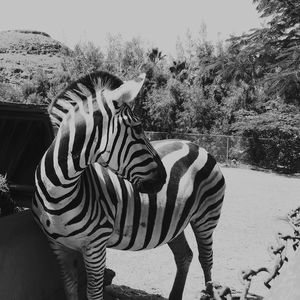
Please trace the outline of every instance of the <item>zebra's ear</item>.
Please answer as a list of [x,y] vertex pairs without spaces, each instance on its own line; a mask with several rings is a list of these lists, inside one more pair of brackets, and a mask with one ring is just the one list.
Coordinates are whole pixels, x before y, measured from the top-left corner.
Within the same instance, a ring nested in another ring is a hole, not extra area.
[[144,73],[132,80],[128,81],[126,81],[118,88],[109,92],[109,96],[113,101],[117,101],[119,105],[121,105],[125,103],[129,103],[133,101],[136,97],[140,91],[142,87],[145,80],[146,74]]

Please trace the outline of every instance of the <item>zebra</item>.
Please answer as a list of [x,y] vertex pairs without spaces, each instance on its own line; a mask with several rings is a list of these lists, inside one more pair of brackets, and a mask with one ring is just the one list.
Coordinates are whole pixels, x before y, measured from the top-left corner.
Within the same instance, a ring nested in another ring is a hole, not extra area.
[[[212,235],[219,219],[225,190],[225,182],[221,171],[214,158],[203,149],[188,141],[174,140],[152,142],[153,147],[159,155],[166,171],[166,182],[157,193],[141,193],[128,181],[123,179],[112,171],[98,164],[94,164],[84,172],[84,180],[89,184],[88,199],[81,199],[80,205],[99,204],[111,227],[107,228],[104,224],[100,224],[107,235],[106,246],[94,252],[87,267],[89,272],[93,272],[93,281],[87,289],[88,299],[102,299],[103,273],[99,272],[99,263],[102,268],[105,263],[105,248],[113,248],[123,250],[137,250],[150,249],[167,243],[174,254],[177,270],[175,280],[169,296],[170,300],[182,299],[183,292],[187,274],[193,255],[184,235],[184,229],[190,223],[195,234],[199,250],[199,258],[204,274],[205,282],[208,287],[211,280],[211,271],[213,259],[212,250]],[[77,299],[77,273],[76,269],[77,253],[70,248],[57,243],[53,247],[62,266],[64,280],[68,299]],[[69,100],[65,99],[66,103],[61,101],[60,106],[55,102],[49,111],[54,123],[60,124],[58,116],[63,115],[62,106],[66,106]],[[78,221],[84,219],[84,213]],[[94,257],[97,263],[91,263]],[[72,217],[75,213],[69,212]],[[74,236],[78,234],[75,230]],[[89,199],[89,203],[84,202]]]
[[113,218],[116,211],[112,213],[103,201],[103,194],[94,175],[94,165],[100,165],[110,170],[119,177],[131,182],[136,191],[147,193],[157,193],[163,186],[166,179],[166,172],[158,155],[145,136],[138,118],[132,112],[130,105],[136,97],[143,85],[145,78],[145,73],[132,80],[124,82],[114,75],[99,71],[83,77],[68,86],[53,102],[50,106],[52,113],[52,121],[59,125],[56,137],[43,156],[36,169],[35,176],[35,191],[32,203],[32,208],[34,217],[49,239],[52,247],[61,263],[67,296],[71,299],[77,299],[77,292],[73,291],[73,283],[70,279],[72,275],[64,264],[64,260],[59,258],[68,248],[78,251],[83,255],[87,273],[88,283],[87,293],[89,299],[102,299],[102,289],[101,285],[105,264],[105,250],[107,241],[113,230],[114,224]]

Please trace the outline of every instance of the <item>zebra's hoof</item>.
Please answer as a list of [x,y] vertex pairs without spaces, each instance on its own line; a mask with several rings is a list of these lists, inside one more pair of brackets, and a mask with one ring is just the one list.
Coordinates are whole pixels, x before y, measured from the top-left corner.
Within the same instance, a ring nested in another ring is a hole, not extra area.
[[113,270],[106,268],[104,274],[104,283],[103,281],[104,287],[112,284],[112,281],[116,274]]
[[208,294],[206,290],[202,290],[200,294],[200,296],[199,300],[210,300],[211,299],[211,295]]

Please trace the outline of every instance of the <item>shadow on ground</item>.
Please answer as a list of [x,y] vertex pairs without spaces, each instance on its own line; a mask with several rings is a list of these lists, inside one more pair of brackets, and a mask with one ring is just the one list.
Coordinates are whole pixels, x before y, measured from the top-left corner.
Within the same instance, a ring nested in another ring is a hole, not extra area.
[[[165,298],[157,294],[148,294],[148,293],[144,291],[131,288],[127,286],[126,286],[111,285],[106,287],[105,294],[105,300],[117,300],[115,299],[122,300],[167,300],[167,298]],[[262,300],[263,298],[264,297],[258,295],[249,293],[246,299],[249,300]],[[232,300],[240,300],[241,293],[239,292],[235,292],[237,293],[233,293]]]
[[[258,295],[249,293],[246,298],[248,300],[262,300],[263,298],[263,297]],[[240,292],[239,294],[235,294],[232,296],[232,300],[240,300],[241,294],[240,296]]]
[[144,291],[131,288],[127,286],[121,286],[115,285],[111,285],[106,287],[105,292],[105,300],[113,300],[117,299],[122,300],[167,300],[167,299],[157,294],[148,294],[148,293]]

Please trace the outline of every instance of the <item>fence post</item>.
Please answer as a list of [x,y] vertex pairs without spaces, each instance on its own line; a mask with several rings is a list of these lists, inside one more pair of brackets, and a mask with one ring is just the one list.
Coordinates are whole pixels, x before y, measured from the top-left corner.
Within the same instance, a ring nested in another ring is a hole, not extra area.
[[229,137],[225,138],[227,139],[226,152],[226,164],[229,165]]

